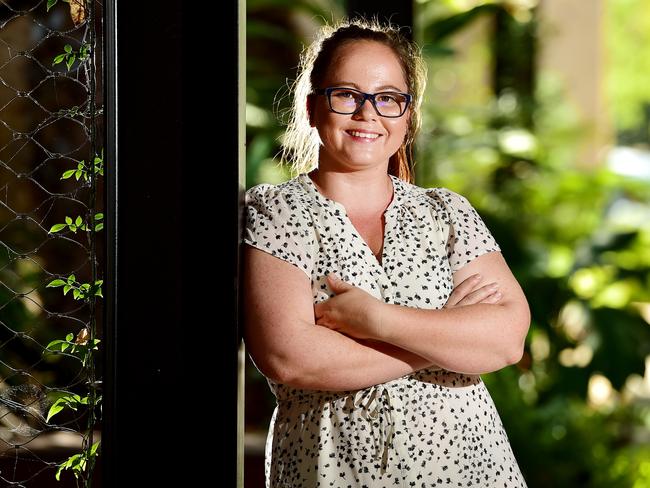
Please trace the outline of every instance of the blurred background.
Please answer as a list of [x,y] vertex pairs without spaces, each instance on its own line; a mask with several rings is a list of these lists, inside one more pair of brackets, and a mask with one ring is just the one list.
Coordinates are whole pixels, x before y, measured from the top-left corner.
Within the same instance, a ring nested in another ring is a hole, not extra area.
[[[479,211],[502,248],[503,255],[526,293],[533,316],[524,356],[517,365],[482,376],[498,409],[529,487],[650,487],[650,76],[650,3],[645,0],[418,0],[412,3],[413,39],[423,48],[429,66],[423,125],[414,153],[417,186],[445,186],[466,196]],[[280,165],[276,156],[285,125],[289,86],[295,78],[299,55],[321,24],[354,14],[354,5],[345,1],[247,0],[247,188],[262,182],[279,183],[290,178],[289,169]],[[266,381],[247,356],[245,421],[246,437],[245,486],[263,486],[264,444],[275,401]]]

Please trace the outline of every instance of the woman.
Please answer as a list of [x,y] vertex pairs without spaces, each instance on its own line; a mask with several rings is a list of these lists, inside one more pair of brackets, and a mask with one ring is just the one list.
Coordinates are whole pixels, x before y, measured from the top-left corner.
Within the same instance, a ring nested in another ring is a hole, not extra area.
[[411,183],[410,149],[419,126],[426,68],[416,48],[395,29],[362,19],[324,27],[320,36],[305,52],[295,90],[294,115],[283,142],[285,153],[293,153],[298,176],[279,185],[261,184],[247,190],[244,263],[245,343],[255,366],[266,376],[277,401],[266,442],[266,487],[294,487],[473,486],[526,487],[494,403],[480,376],[518,362],[531,319],[526,298],[500,253],[500,248],[469,200],[446,188],[422,188]]

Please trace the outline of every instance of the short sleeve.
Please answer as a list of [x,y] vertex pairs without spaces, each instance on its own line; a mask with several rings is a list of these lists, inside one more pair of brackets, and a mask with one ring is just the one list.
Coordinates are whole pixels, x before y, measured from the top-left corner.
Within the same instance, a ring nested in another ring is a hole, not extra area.
[[292,264],[300,269],[311,279],[313,263],[313,227],[306,217],[305,212],[291,195],[281,191],[274,185],[263,183],[250,188],[245,194],[245,221],[243,242],[257,248]]
[[501,251],[501,249],[483,220],[476,210],[465,197],[447,188],[437,188],[436,191],[448,214],[448,221],[450,225],[448,238],[446,242],[446,251],[452,272],[457,271],[478,256],[491,251]]

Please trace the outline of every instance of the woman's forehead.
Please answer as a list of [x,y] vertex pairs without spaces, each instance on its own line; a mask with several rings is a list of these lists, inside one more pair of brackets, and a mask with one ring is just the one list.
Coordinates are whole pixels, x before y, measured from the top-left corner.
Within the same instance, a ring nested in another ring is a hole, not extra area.
[[389,46],[383,43],[376,41],[363,39],[344,42],[336,48],[333,58],[333,60],[349,55],[353,52],[363,52],[367,53],[372,52],[376,52],[384,56],[392,54],[392,57],[396,58],[397,56],[396,52]]
[[365,88],[374,88],[379,89],[386,85],[402,86],[406,84],[403,68],[397,56],[391,48],[382,44],[373,42],[381,52],[376,51],[374,46],[365,46],[361,43],[368,45],[368,41],[356,41],[353,45],[348,47],[361,48],[352,50],[339,48],[333,57],[329,68],[326,73],[326,77],[330,83],[353,86],[359,89],[364,88],[355,84],[360,82],[370,85]]

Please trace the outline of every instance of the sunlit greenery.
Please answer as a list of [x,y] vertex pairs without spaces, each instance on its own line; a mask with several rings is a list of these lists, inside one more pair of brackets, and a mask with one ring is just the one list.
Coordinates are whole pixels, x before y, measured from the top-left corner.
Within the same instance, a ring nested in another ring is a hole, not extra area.
[[607,33],[606,40],[608,69],[606,73],[606,88],[612,120],[619,129],[634,129],[642,125],[644,104],[650,104],[648,81],[650,70],[650,11],[647,0],[606,0],[604,4],[603,26]]

